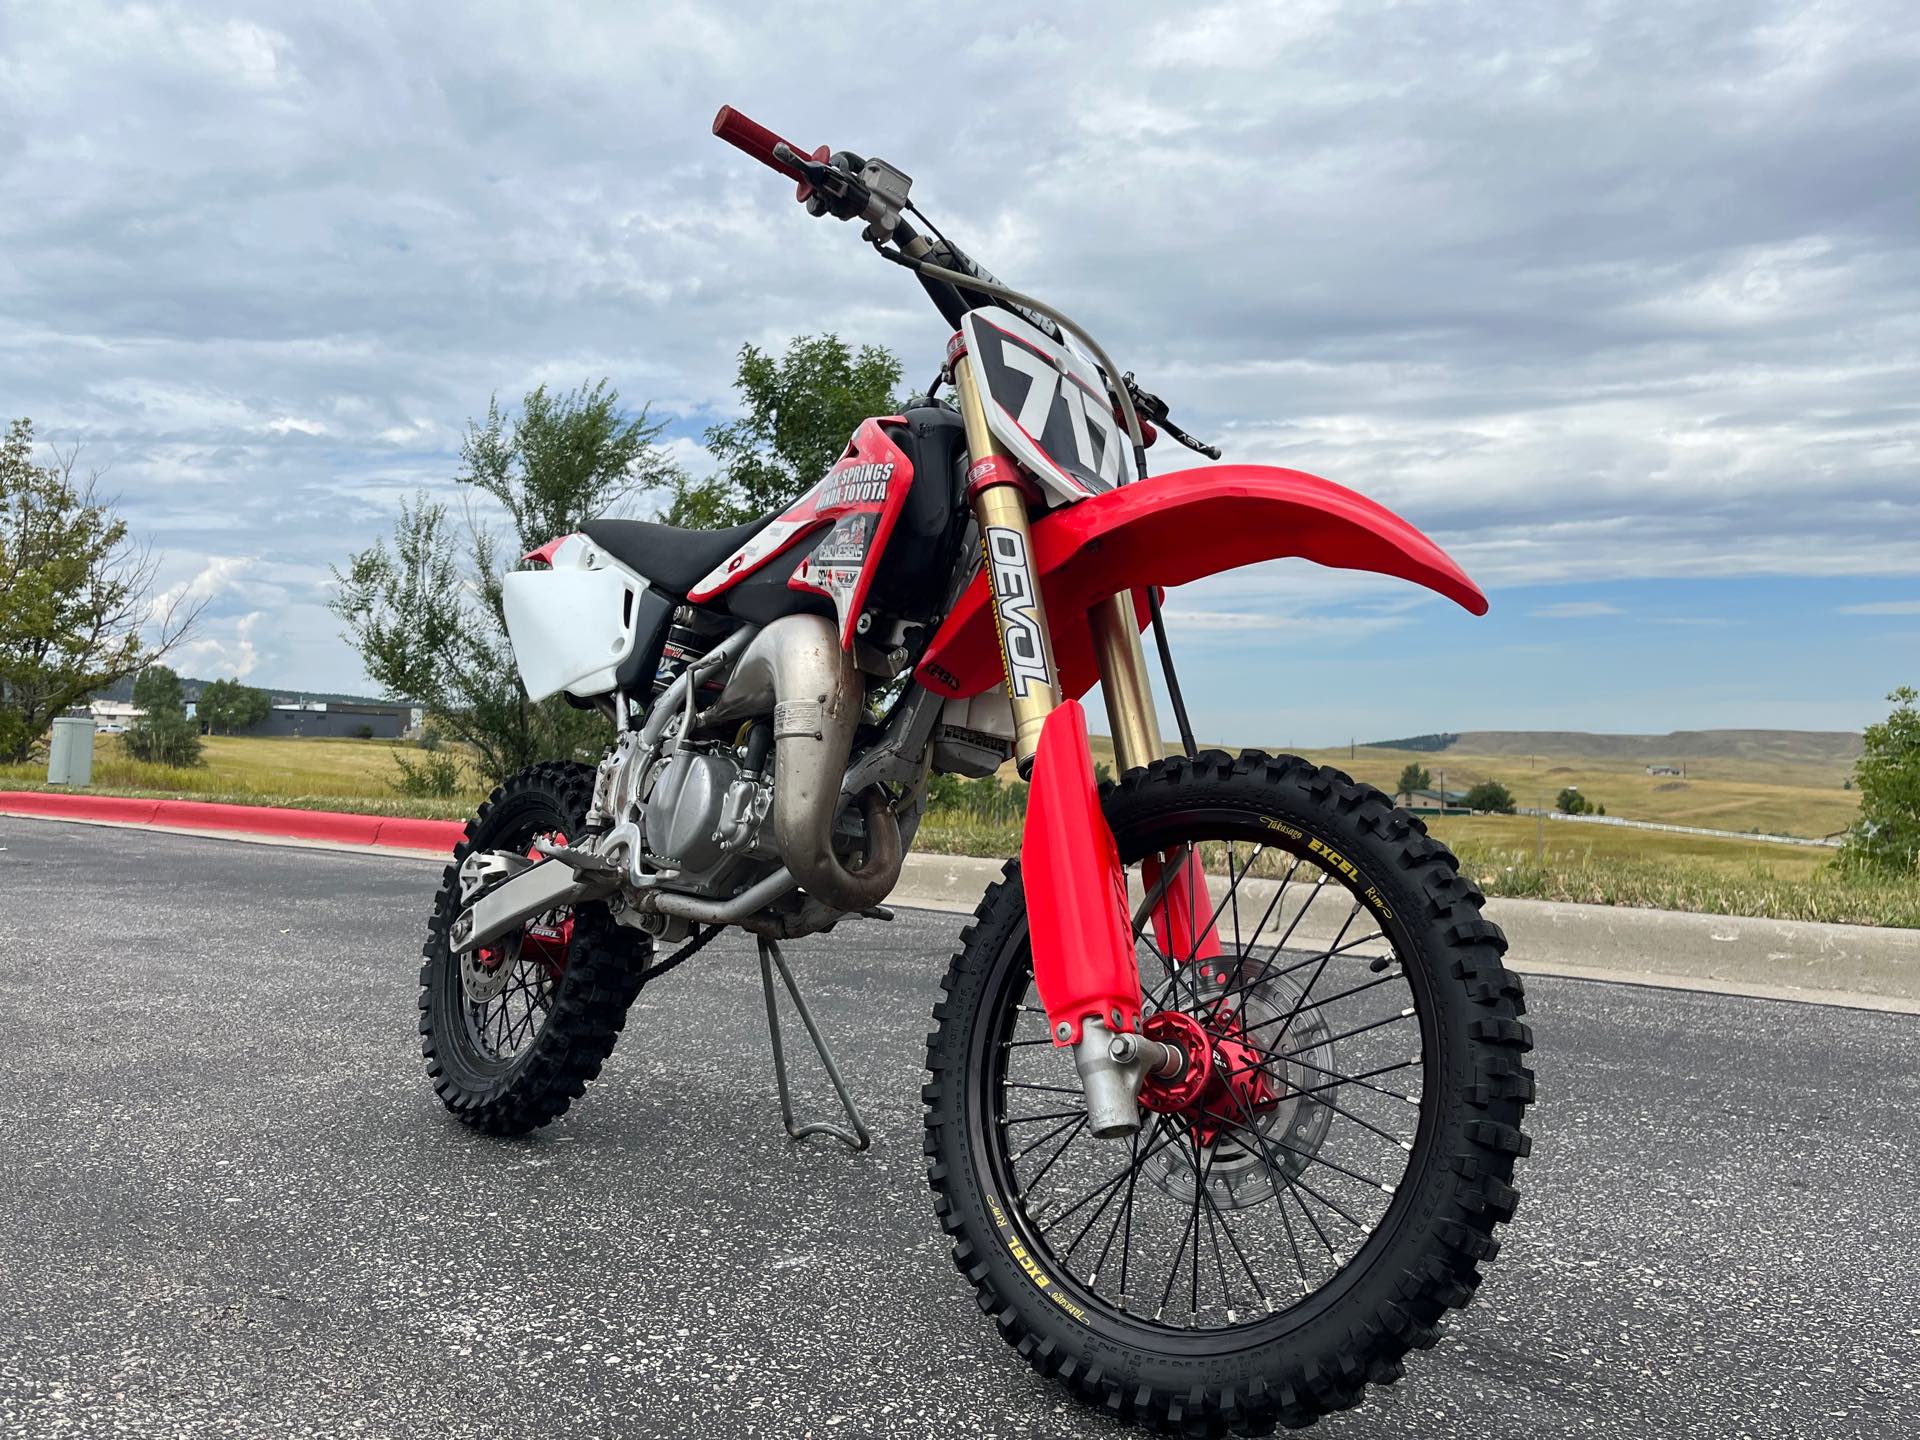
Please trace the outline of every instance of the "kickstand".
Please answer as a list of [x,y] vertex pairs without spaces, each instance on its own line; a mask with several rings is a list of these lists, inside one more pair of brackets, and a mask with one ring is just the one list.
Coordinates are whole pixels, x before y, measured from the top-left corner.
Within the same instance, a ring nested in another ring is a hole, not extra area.
[[[858,1153],[871,1147],[870,1135],[846,1087],[833,1056],[801,994],[777,943],[763,936],[758,940],[760,965],[776,1078],[786,1132],[796,1141],[815,1134],[831,1135]],[[793,1112],[779,1018],[776,1007],[773,974],[775,966],[852,1126],[851,1130],[834,1123],[822,1121],[796,1124]]]

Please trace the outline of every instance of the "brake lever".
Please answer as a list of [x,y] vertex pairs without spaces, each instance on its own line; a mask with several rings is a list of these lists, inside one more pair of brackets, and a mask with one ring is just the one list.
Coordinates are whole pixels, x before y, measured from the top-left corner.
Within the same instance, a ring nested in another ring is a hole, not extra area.
[[1167,433],[1183,445],[1216,460],[1221,459],[1221,452],[1217,447],[1199,440],[1185,432],[1169,418],[1167,402],[1141,387],[1132,372],[1127,372],[1123,379],[1139,415]]
[[1158,422],[1159,426],[1185,446],[1202,454],[1213,460],[1220,460],[1222,451],[1216,446],[1199,440],[1183,431],[1174,423],[1164,417]]

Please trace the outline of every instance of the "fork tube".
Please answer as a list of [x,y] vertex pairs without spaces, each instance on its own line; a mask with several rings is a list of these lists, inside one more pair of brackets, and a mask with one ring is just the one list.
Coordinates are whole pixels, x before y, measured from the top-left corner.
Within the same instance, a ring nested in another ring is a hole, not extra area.
[[1119,773],[1145,766],[1162,756],[1164,750],[1131,593],[1123,592],[1095,606],[1088,612]]
[[967,435],[970,462],[967,479],[970,502],[978,521],[1015,725],[1015,759],[1022,776],[1030,774],[1042,726],[1059,701],[1057,674],[1045,609],[1032,560],[1032,539],[1027,508],[1029,488],[1010,458],[991,435],[969,357],[963,351],[953,355],[954,390]]

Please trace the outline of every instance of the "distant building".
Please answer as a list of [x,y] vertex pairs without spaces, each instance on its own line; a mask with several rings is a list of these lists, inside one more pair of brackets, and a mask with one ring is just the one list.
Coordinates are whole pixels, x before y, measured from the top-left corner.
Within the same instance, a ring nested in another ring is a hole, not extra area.
[[1674,766],[1657,764],[1646,766],[1646,773],[1651,776],[1666,776],[1677,777],[1683,774],[1682,768]]
[[397,739],[409,731],[414,723],[413,706],[313,701],[274,705],[266,719],[245,733],[264,737]]
[[146,712],[128,702],[113,700],[94,700],[88,705],[98,733],[122,733],[135,721],[145,717]]

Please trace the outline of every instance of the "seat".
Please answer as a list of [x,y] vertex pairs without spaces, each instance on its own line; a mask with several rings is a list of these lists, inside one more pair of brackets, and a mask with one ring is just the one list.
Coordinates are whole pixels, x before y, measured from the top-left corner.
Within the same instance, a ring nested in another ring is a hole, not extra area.
[[600,519],[587,522],[582,530],[593,542],[664,591],[680,597],[768,525],[775,517],[770,515],[744,525],[720,531],[686,529],[652,522],[617,519]]

